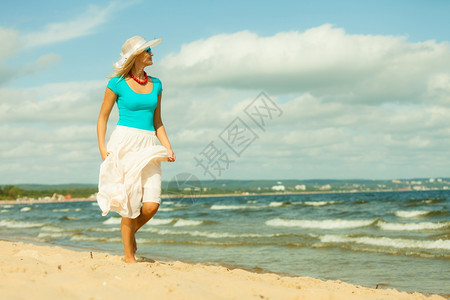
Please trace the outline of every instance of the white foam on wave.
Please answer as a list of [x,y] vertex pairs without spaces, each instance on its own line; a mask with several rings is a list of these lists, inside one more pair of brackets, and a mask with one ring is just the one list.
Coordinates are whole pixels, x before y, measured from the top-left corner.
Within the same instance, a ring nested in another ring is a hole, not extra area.
[[164,208],[159,208],[158,211],[172,211],[175,209],[171,208],[167,208],[163,207]]
[[249,200],[246,202],[250,204],[257,203],[259,202],[256,200]]
[[269,226],[286,227],[297,227],[315,229],[335,229],[356,228],[368,226],[375,222],[375,219],[367,220],[343,220],[339,219],[329,220],[292,220],[286,219],[277,218],[269,220],[264,223]]
[[399,231],[415,231],[426,230],[441,229],[450,226],[450,222],[439,222],[435,223],[431,222],[407,223],[391,223],[382,221],[378,221],[377,224],[378,227],[384,230]]
[[151,232],[161,235],[187,235],[199,237],[216,238],[248,238],[273,237],[278,235],[276,234],[256,234],[248,233],[238,234],[223,232],[215,232],[193,231],[185,231],[166,229],[161,229],[153,227],[149,227],[147,228],[143,228],[142,231]]
[[16,221],[4,220],[0,220],[0,226],[10,228],[28,228],[39,227],[43,225],[44,225],[44,223],[40,223],[24,222]]
[[111,232],[120,231],[120,227],[111,227],[107,228],[93,228],[89,229],[89,231],[100,232]]
[[0,207],[5,208],[12,208],[12,205],[0,205]]
[[30,211],[31,209],[31,207],[24,207],[20,209],[21,212]]
[[161,225],[170,224],[175,219],[171,218],[163,219],[157,219],[153,218],[146,224],[155,225]]
[[272,237],[276,235],[274,234],[249,234],[251,233],[243,234],[237,234],[222,232],[208,232],[195,231],[191,232],[185,232],[185,234],[188,234],[194,236],[199,236],[211,238],[244,238],[251,237],[255,238],[262,237]]
[[106,225],[116,224],[120,224],[121,222],[121,217],[111,217],[109,218],[102,223]]
[[398,217],[405,218],[412,218],[420,216],[423,216],[428,214],[432,212],[430,211],[397,211],[393,213]]
[[68,212],[71,210],[68,208],[64,208],[66,209],[53,209],[52,212]]
[[[282,205],[286,202],[275,201],[271,202],[267,205],[213,205],[209,208],[212,210],[230,210],[249,209],[262,209],[270,207],[270,208],[283,206]],[[297,203],[292,203],[295,204],[299,204]],[[251,202],[246,202],[249,203]]]
[[376,246],[386,247],[390,247],[406,249],[410,248],[425,249],[439,249],[450,250],[450,240],[442,240],[442,239],[431,241],[424,241],[408,239],[398,239],[383,237],[351,237],[343,235],[324,235],[319,237],[320,241],[324,243],[353,243]]
[[249,208],[253,208],[253,206],[241,205],[213,205],[209,208],[212,210],[233,210]]
[[189,226],[197,226],[202,224],[204,222],[202,221],[192,220],[184,219],[180,219],[172,226],[176,227]]
[[9,212],[9,210],[7,209],[2,209],[1,211],[0,209],[0,213]]
[[98,237],[82,235],[74,235],[76,236],[72,236],[70,240],[73,241],[85,241],[96,242],[100,241],[102,242],[121,243],[122,241],[122,239],[117,237],[112,238],[102,237]]
[[68,230],[63,228],[47,225],[49,226],[45,226],[41,228],[42,231],[51,232],[62,232]]
[[331,204],[340,203],[337,201],[305,201],[304,204],[306,205],[320,207],[318,206],[323,206]]
[[72,234],[67,233],[57,232],[42,232],[38,234],[38,238],[58,238],[70,236]]
[[164,205],[165,204],[171,205],[175,203],[174,201],[167,201],[164,200],[162,201]]
[[95,206],[99,206],[97,202],[92,202],[91,205]]

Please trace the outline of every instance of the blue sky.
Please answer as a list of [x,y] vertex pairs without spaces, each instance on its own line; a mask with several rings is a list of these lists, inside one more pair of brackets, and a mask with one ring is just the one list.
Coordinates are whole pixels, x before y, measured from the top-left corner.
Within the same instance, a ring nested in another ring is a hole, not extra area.
[[[244,109],[263,90],[284,114],[268,122],[264,130],[253,128],[258,137],[239,157],[229,153],[234,161],[216,178],[233,179],[386,178],[449,177],[450,120],[450,24],[446,14],[450,9],[450,1],[430,1],[87,1],[67,2],[29,1],[1,3],[0,14],[0,125],[2,142],[0,146],[0,183],[39,183],[96,182],[100,159],[96,143],[95,124],[108,76],[125,40],[136,34],[148,39],[163,38],[164,42],[154,49],[155,63],[148,71],[162,80],[164,89],[163,120],[178,158],[176,163],[163,165],[163,181],[181,173],[191,173],[202,179],[211,179],[196,163],[195,159],[211,140],[227,151],[219,135],[236,117],[245,117]],[[117,111],[113,111],[108,132],[117,121]]]

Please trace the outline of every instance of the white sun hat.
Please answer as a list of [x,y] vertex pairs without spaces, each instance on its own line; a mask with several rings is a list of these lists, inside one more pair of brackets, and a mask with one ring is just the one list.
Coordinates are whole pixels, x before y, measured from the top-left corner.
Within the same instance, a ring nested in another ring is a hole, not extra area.
[[125,42],[122,47],[122,52],[120,53],[120,57],[114,65],[115,68],[119,69],[123,67],[128,59],[134,54],[138,52],[141,52],[147,48],[151,48],[159,45],[162,41],[162,39],[156,39],[149,41],[147,41],[143,38],[139,36],[134,36]]

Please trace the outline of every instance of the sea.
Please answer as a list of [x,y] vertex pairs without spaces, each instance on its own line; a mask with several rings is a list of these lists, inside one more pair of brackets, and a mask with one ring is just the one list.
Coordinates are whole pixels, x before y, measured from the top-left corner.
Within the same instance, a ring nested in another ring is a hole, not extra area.
[[[252,195],[201,197],[184,197],[164,198],[158,213],[137,234],[138,251],[136,256],[157,260],[176,260],[245,269],[255,272],[273,272],[288,276],[306,276],[327,280],[339,280],[368,287],[391,288],[409,292],[437,293],[449,297],[450,290],[450,191],[436,191],[296,194]],[[0,239],[31,242],[59,246],[86,251],[104,251],[115,254],[122,254],[120,227],[121,216],[113,212],[103,217],[96,201],[22,204],[0,204]]]

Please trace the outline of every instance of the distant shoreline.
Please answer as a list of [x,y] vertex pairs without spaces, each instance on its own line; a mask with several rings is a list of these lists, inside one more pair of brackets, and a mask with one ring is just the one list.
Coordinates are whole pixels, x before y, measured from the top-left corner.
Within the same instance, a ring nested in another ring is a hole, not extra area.
[[[252,193],[248,192],[238,193],[208,194],[194,195],[161,195],[161,199],[184,198],[201,198],[224,197],[230,197],[234,196],[236,197],[253,196],[282,195],[297,195],[320,194],[345,194],[368,193],[398,192],[416,192],[439,191],[446,191],[446,189],[431,189],[427,190],[390,190],[368,191],[326,191],[294,192],[263,193]],[[57,200],[39,200],[35,199],[19,200],[0,200],[0,205],[21,204],[51,203],[81,202],[95,202],[97,199],[89,198],[71,198],[73,199]]]

